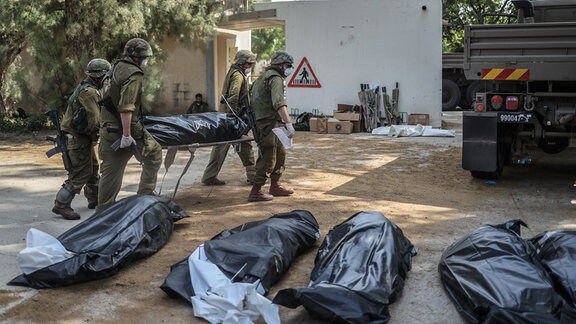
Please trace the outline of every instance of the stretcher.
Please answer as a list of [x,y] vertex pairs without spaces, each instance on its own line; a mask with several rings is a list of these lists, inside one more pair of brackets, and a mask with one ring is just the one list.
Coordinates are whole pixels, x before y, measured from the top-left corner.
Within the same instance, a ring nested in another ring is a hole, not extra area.
[[234,140],[223,141],[208,143],[195,143],[191,144],[181,145],[164,146],[163,149],[168,149],[164,159],[165,174],[164,174],[159,191],[161,192],[164,179],[169,169],[173,164],[175,160],[176,155],[179,150],[187,150],[190,154],[189,158],[177,181],[172,195],[172,199],[174,199],[179,187],[181,180],[188,170],[195,157],[195,153],[198,148],[218,146],[219,145],[225,145],[225,144],[237,146],[244,142],[249,142],[254,140],[254,138],[246,135],[244,135],[239,138]]
[[224,113],[210,112],[205,113],[179,115],[169,116],[147,116],[142,119],[142,123],[146,129],[151,135],[163,148],[168,150],[164,160],[164,166],[166,170],[161,183],[159,195],[161,192],[164,179],[171,165],[174,163],[176,154],[179,150],[189,150],[190,156],[186,165],[178,179],[176,185],[172,198],[174,199],[180,184],[181,179],[188,170],[195,156],[195,152],[198,148],[222,145],[239,145],[240,143],[254,140],[253,138],[246,135],[249,131],[248,125],[240,118],[236,116],[230,116]]

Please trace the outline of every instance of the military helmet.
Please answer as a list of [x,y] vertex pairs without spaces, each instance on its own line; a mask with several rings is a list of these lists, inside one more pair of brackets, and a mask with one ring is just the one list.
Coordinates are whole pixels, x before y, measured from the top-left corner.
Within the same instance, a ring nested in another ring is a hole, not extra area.
[[86,75],[96,78],[100,78],[105,76],[107,72],[111,69],[111,65],[108,61],[104,59],[96,58],[97,59],[93,59],[87,64],[86,71]]
[[294,61],[292,55],[284,51],[277,51],[272,57],[270,63],[272,65],[279,65],[285,63],[293,64]]
[[139,38],[133,38],[128,41],[125,46],[123,56],[145,57],[149,57],[153,55],[152,49],[150,45],[146,40]]
[[256,61],[256,55],[251,52],[252,51],[246,50],[241,50],[236,53],[234,61],[235,64],[244,65],[242,64],[249,63],[254,64]]

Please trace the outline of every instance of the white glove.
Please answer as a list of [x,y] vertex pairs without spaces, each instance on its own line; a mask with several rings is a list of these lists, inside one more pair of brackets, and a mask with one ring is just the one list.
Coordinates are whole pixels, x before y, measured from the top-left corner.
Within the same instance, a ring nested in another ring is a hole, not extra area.
[[128,136],[122,136],[120,144],[120,148],[125,148],[129,147],[133,144],[136,144],[136,142],[132,136],[130,135]]
[[285,127],[288,132],[288,136],[289,138],[293,137],[293,136],[295,132],[295,130],[292,123],[287,123],[286,122]]

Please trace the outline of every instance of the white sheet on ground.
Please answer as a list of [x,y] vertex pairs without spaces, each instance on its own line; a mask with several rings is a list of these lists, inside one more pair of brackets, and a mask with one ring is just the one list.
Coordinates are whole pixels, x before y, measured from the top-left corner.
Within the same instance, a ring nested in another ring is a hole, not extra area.
[[54,237],[37,229],[32,228],[27,232],[26,243],[26,247],[18,253],[18,260],[19,266],[22,272],[27,275],[38,270],[63,261],[73,257],[75,254],[69,251]]
[[264,290],[258,283],[234,283],[214,264],[207,259],[204,250],[204,245],[200,245],[190,256],[188,261],[192,286],[196,295],[191,297],[195,316],[203,318],[212,323],[252,323],[262,316],[267,323],[280,323],[278,306],[263,296]]
[[379,127],[372,130],[372,135],[383,135],[395,137],[414,137],[418,136],[429,137],[454,137],[456,133],[452,130],[435,129],[430,126],[424,126],[419,124],[417,125],[396,125]]

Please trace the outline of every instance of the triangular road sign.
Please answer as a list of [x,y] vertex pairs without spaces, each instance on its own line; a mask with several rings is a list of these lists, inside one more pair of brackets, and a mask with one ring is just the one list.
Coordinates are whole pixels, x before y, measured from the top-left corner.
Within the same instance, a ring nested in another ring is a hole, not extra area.
[[304,57],[293,74],[288,84],[288,87],[313,88],[321,88],[321,85],[306,57]]

